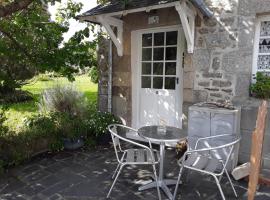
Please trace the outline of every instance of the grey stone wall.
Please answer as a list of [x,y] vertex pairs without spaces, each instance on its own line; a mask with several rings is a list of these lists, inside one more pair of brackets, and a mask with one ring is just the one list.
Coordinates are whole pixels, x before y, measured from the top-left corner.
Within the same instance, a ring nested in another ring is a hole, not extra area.
[[[211,9],[215,14],[213,18],[201,20],[200,24],[196,28],[196,41],[194,54],[192,56],[193,71],[195,79],[194,78],[193,87],[192,102],[206,101],[242,100],[249,98],[249,87],[251,80],[252,59],[253,51],[254,26],[255,14],[251,14],[252,5],[251,1],[248,2],[244,0],[239,1],[231,0],[224,1],[208,0],[206,2]],[[241,7],[246,6],[245,10]]]
[[97,51],[98,59],[97,57],[98,63],[99,74],[98,93],[98,109],[103,112],[109,111],[108,110],[108,77],[109,79],[108,72],[108,58],[109,54],[108,53],[109,45],[109,41],[108,39],[104,37],[100,37],[100,38]]

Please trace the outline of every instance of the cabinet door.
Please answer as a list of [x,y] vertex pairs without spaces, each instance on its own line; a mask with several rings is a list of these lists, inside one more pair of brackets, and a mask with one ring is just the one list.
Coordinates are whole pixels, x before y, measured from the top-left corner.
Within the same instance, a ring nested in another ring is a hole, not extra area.
[[[226,134],[231,135],[231,134],[235,134],[235,115],[231,114],[216,113],[212,113],[211,116],[211,136]],[[223,149],[221,150],[217,150],[214,152],[212,152],[212,156],[216,157],[218,159],[222,159],[225,163],[226,158],[227,158],[229,153],[229,149]],[[213,146],[217,146],[226,144],[232,142],[233,138],[234,137],[226,137],[224,138],[219,138],[215,140],[211,141],[213,142]],[[227,168],[230,172],[233,167],[233,160],[230,160],[228,164]],[[233,156],[230,158],[234,158]]]
[[196,142],[198,138],[210,136],[210,112],[189,110],[189,114],[188,131],[189,143],[189,147],[192,149],[194,149]]
[[228,134],[234,134],[235,132],[235,116],[231,114],[213,113],[211,115],[211,135],[215,135]]

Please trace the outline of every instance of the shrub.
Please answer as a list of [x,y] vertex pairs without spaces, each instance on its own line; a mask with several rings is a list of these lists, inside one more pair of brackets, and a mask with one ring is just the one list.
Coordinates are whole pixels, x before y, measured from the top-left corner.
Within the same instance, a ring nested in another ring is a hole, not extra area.
[[90,78],[93,83],[97,84],[99,79],[99,75],[98,68],[95,66],[93,66],[90,70],[89,74]]
[[87,108],[87,104],[86,99],[83,94],[70,85],[66,86],[60,86],[58,85],[53,88],[45,90],[42,94],[40,99],[39,106],[40,111],[44,113],[53,112],[65,113],[73,117],[75,116],[82,117],[86,112]]
[[6,110],[6,109],[4,106],[1,110],[0,108],[0,137],[7,134],[8,130],[8,128],[5,124],[4,126],[4,123],[6,120],[7,119],[5,114]]
[[93,137],[97,138],[102,135],[106,133],[107,133],[107,129],[108,125],[115,123],[121,123],[121,120],[112,114],[110,113],[97,111],[92,113],[91,114],[89,118],[86,123],[89,131],[87,132],[90,133]]
[[4,104],[9,103],[15,103],[24,102],[28,101],[33,100],[32,94],[30,92],[19,90],[15,90],[11,91],[3,93],[0,92],[0,103]]
[[258,72],[256,76],[256,83],[251,85],[250,89],[252,94],[256,97],[259,98],[265,99],[269,99],[270,97],[270,77],[264,74],[265,73]]

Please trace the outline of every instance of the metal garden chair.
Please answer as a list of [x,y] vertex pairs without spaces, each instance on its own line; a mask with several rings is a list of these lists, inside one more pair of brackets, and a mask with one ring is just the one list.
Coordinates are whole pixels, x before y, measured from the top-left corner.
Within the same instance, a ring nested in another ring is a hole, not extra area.
[[[236,146],[240,141],[241,138],[226,134],[225,135],[209,136],[211,137],[199,138],[196,142],[194,150],[187,150],[183,156],[179,161],[180,169],[178,178],[175,190],[173,199],[175,199],[183,170],[185,168],[213,176],[215,180],[223,200],[226,200],[222,189],[220,183],[223,174],[225,173],[228,178],[233,191],[237,198],[237,194],[230,177],[226,168],[228,163],[231,158],[233,151],[236,147]],[[211,142],[214,143],[219,140],[219,142],[226,137],[231,137],[230,142],[222,145],[216,146],[211,145]],[[221,158],[216,156],[219,152],[223,152],[223,155],[225,155],[225,158]],[[199,145],[205,147],[201,148],[198,148]]]
[[[113,124],[108,126],[109,132],[110,130],[111,135],[116,156],[118,163],[117,167],[112,177],[114,180],[109,191],[107,195],[108,199],[116,182],[124,166],[129,165],[152,165],[155,180],[157,181],[157,176],[156,167],[155,165],[159,163],[159,153],[155,150],[152,149],[152,146],[150,142],[149,143],[150,147],[147,146],[136,142],[119,135],[121,131],[130,131],[137,132],[137,130],[131,128],[123,125],[115,124]],[[157,187],[158,195],[159,199],[161,199],[160,191],[158,185]],[[132,145],[131,149],[127,146],[129,146]],[[124,147],[128,147],[126,148],[124,150]]]

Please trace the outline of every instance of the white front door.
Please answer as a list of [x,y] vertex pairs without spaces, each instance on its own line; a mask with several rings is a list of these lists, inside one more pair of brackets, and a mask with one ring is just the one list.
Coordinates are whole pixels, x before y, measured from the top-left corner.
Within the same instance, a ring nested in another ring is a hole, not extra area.
[[[174,126],[181,128],[182,126],[182,57],[184,50],[184,36],[181,29],[175,27],[173,28],[167,28],[141,31],[136,33],[136,37],[133,33],[132,35],[136,38],[137,42],[136,44],[133,40],[132,45],[137,46],[133,50],[132,54],[135,58],[132,63],[134,69],[133,80],[134,78],[133,85],[133,102],[133,112],[135,113],[133,116],[133,126],[140,127],[146,125],[157,125],[157,124]],[[134,52],[135,49],[137,53]]]

